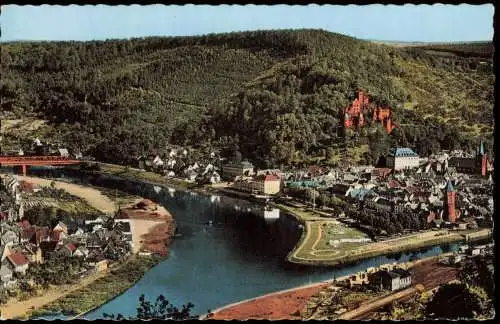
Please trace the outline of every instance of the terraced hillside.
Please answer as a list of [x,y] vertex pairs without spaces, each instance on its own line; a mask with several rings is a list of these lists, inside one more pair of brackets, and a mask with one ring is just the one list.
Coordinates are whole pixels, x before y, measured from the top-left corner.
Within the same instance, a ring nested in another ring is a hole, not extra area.
[[[434,46],[397,47],[374,43],[320,30],[288,30],[247,32],[188,37],[163,37],[95,42],[2,43],[0,92],[2,111],[2,146],[3,150],[29,146],[34,136],[63,144],[94,156],[101,161],[124,164],[133,162],[138,154],[157,150],[161,153],[167,143],[191,146],[197,153],[217,149],[229,156],[238,151],[262,166],[309,162],[334,165],[346,157],[361,163],[374,161],[396,143],[412,146],[422,155],[441,148],[472,148],[482,139],[486,140],[486,147],[491,149],[493,124],[493,95],[492,46],[478,43],[450,49]],[[377,102],[392,105],[399,128],[388,136],[374,124],[358,132],[341,133],[342,110],[357,88],[362,88]],[[8,126],[20,118],[26,126],[20,130]]]

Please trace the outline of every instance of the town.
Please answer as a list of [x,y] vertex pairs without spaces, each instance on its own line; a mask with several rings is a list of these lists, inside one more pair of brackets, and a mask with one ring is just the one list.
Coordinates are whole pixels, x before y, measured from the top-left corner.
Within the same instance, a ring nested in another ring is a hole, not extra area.
[[494,317],[494,159],[494,49],[491,5],[379,6],[174,6],[156,4],[136,6],[1,6],[7,27],[2,35],[0,107],[0,320],[249,320],[366,320],[489,319]]
[[[248,160],[238,159],[227,162],[213,154],[206,161],[200,160],[189,164],[189,151],[171,149],[167,156],[150,155],[139,159],[136,167],[144,172],[155,172],[164,176],[208,187],[210,192],[229,195],[262,203],[268,206],[285,207],[317,213],[321,219],[332,220],[348,229],[355,229],[358,234],[350,237],[320,228],[326,246],[335,251],[360,247],[369,242],[382,242],[414,233],[425,233],[430,230],[444,230],[463,234],[461,239],[472,240],[477,234],[483,239],[485,234],[477,229],[486,229],[486,237],[490,237],[493,221],[492,164],[482,143],[474,155],[459,151],[443,152],[422,158],[410,148],[394,148],[387,158],[386,167],[354,166],[344,169],[331,169],[315,166],[300,170],[257,170]],[[35,197],[42,189],[26,181],[18,181],[14,175],[2,176],[1,234],[2,246],[2,262],[1,275],[3,296],[29,293],[39,284],[46,284],[102,271],[115,261],[128,257],[133,248],[131,231],[126,209],[120,210],[113,218],[103,214],[89,215],[85,221],[59,215],[55,218],[30,217],[30,208],[41,214],[48,212],[35,208],[44,200]],[[49,278],[44,273],[50,271],[49,266],[72,271],[63,277],[53,276]],[[315,255],[313,246],[306,256],[314,263],[323,263]],[[70,159],[68,150],[59,148],[53,152]],[[151,203],[141,202],[133,208],[146,211]],[[43,146],[38,138],[34,140],[34,148]],[[82,156],[76,152],[75,160]],[[46,195],[49,188],[43,188]]]

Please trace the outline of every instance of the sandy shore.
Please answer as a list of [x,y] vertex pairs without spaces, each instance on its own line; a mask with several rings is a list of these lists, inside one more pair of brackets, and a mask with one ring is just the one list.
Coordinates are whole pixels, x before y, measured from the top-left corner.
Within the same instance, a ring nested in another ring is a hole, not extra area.
[[107,214],[114,214],[118,208],[113,201],[108,197],[103,194],[97,189],[75,184],[65,182],[61,181],[56,181],[52,180],[33,177],[22,176],[18,176],[18,180],[22,180],[42,186],[49,187],[53,181],[57,189],[62,189],[75,196],[77,196],[87,201],[89,205]]
[[[173,217],[163,206],[157,205],[157,207],[150,217],[135,217],[130,219],[130,224],[132,235],[133,249],[133,253],[138,253],[141,249],[145,247],[145,243],[148,243],[152,239],[151,235],[154,233],[159,234],[157,229],[163,227],[161,226],[167,224],[163,234],[158,237],[155,235],[156,241],[168,241],[173,233],[170,233],[168,225],[173,224]],[[136,204],[142,200],[142,198],[136,200],[130,207]]]
[[330,284],[329,282],[321,282],[268,294],[252,299],[242,301],[222,307],[213,311],[211,316],[206,317],[202,319],[230,320],[264,319],[269,320],[294,319],[300,319],[299,314],[309,299],[315,294]]
[[131,219],[130,224],[132,235],[133,249],[133,253],[138,253],[142,246],[143,241],[142,237],[148,233],[152,231],[153,228],[159,224],[164,223],[161,221],[152,220],[136,219]]

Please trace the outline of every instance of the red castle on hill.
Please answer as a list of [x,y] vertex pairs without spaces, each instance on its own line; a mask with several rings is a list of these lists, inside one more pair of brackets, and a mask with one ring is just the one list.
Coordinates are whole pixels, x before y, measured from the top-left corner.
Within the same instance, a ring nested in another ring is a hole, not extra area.
[[350,106],[344,108],[344,128],[362,128],[365,124],[364,113],[370,113],[373,121],[381,123],[388,134],[396,127],[392,120],[392,110],[390,107],[376,106],[370,102],[369,97],[361,90],[357,90],[357,98],[354,99]]

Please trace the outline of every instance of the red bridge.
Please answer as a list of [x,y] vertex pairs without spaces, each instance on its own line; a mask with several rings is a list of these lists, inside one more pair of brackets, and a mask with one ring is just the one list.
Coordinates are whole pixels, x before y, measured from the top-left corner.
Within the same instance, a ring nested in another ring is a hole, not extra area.
[[56,156],[0,156],[0,166],[21,166],[22,168],[23,175],[26,176],[27,166],[44,166],[53,165],[51,166],[60,165],[73,165],[82,163],[80,160],[74,159],[68,157]]

